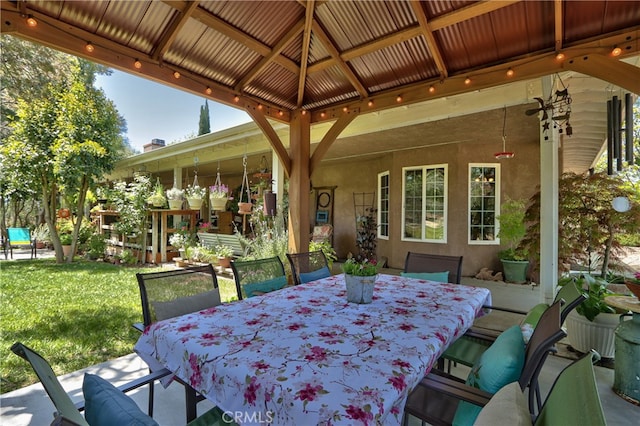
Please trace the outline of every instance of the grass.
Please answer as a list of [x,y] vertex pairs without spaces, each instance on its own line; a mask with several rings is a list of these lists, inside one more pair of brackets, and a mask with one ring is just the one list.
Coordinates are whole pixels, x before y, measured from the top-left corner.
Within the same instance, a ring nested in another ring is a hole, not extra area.
[[[79,260],[71,264],[56,264],[53,259],[0,261],[0,394],[29,385],[38,381],[29,364],[11,352],[10,347],[15,341],[21,341],[43,355],[51,364],[57,375],[68,373],[131,353],[139,334],[131,325],[142,320],[139,291],[135,276],[137,272],[159,271],[158,267],[146,268],[123,267],[105,263]],[[219,278],[222,300],[226,301],[237,295],[233,280]]]

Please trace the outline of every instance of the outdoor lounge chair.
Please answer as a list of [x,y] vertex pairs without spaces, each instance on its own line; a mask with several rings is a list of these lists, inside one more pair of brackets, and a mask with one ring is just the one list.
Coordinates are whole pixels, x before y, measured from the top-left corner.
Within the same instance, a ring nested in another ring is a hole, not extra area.
[[[413,277],[459,284],[461,276],[461,269],[463,257],[461,256],[438,255],[413,252],[408,252],[405,259],[405,265],[402,275]],[[444,274],[448,280],[443,280],[439,277]]]
[[[452,424],[455,418],[459,421],[473,422],[474,417],[496,392],[507,384],[517,380],[521,389],[537,387],[539,373],[550,350],[559,340],[566,336],[560,325],[560,316],[561,302],[556,302],[544,312],[528,343],[525,348],[520,327],[512,326],[500,335],[472,369],[466,381],[434,369],[410,392],[405,408],[405,414],[409,414],[433,425]],[[534,392],[529,392],[529,401],[530,413],[533,409]],[[405,415],[405,425],[409,421]]]
[[13,258],[13,248],[23,247],[27,247],[30,249],[31,259],[37,258],[36,239],[31,237],[30,230],[27,228],[7,228],[7,239],[4,243],[4,247],[5,261],[7,258],[7,252],[9,252],[12,260]]
[[292,269],[292,273],[296,285],[323,278],[329,277],[331,274],[326,257],[322,251],[318,250],[318,251],[298,253],[288,253],[286,254]]
[[[206,265],[158,272],[136,274],[140,292],[143,319],[143,323],[133,324],[141,332],[152,324],[158,321],[206,309],[221,304],[220,296],[216,274],[211,264]],[[185,388],[187,422],[194,420],[197,415],[196,404],[204,398],[189,385],[177,379]],[[148,412],[153,416],[154,387],[150,386]]]
[[282,262],[278,256],[268,258],[243,261],[235,261],[231,264],[238,294],[239,300],[246,298],[260,295],[283,288],[288,283]]

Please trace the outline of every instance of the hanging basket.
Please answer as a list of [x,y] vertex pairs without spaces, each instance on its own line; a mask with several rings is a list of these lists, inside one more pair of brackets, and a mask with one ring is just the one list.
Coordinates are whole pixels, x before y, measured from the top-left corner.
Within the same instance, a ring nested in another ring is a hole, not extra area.
[[192,198],[187,198],[188,204],[190,209],[193,210],[200,210],[203,202],[202,198],[196,197]]
[[182,207],[183,200],[168,200],[170,210],[180,210]]
[[251,213],[253,205],[252,203],[248,202],[239,202],[238,204],[239,212],[242,213]]
[[218,211],[224,211],[226,208],[226,206],[228,198],[212,197],[210,197],[211,210]]

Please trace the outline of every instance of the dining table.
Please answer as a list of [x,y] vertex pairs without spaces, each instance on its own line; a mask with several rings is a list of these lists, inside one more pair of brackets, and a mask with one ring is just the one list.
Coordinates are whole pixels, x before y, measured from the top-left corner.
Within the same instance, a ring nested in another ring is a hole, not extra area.
[[484,305],[492,305],[489,289],[378,273],[375,283],[372,304],[347,303],[344,275],[340,274],[258,296],[219,305],[202,311],[156,322],[148,326],[135,345],[135,351],[152,369],[167,368],[222,410],[225,418],[243,424],[308,425],[400,424],[407,395],[431,369],[445,349],[471,326],[476,317],[482,315]]

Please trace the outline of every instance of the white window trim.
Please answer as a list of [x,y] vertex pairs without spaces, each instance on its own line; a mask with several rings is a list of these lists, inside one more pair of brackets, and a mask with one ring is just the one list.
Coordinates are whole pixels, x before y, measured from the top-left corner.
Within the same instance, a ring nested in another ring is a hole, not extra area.
[[499,232],[499,221],[495,219],[494,224],[495,236],[494,240],[471,240],[471,233],[471,172],[472,168],[481,167],[491,167],[495,168],[495,217],[496,217],[500,214],[501,174],[501,163],[469,163],[468,167],[467,190],[468,194],[467,207],[467,221],[468,243],[470,245],[500,245],[500,241],[497,236]]
[[[384,240],[389,240],[389,236],[390,230],[388,221],[390,213],[389,209],[391,196],[390,191],[390,179],[389,172],[388,170],[378,174],[378,178],[377,182],[378,186],[378,194],[381,194],[378,198],[377,219],[378,228],[377,229],[377,238]],[[387,207],[387,235],[381,235],[382,223],[382,202],[381,179],[385,176],[387,177],[388,185],[387,192],[389,199]]]
[[[447,163],[438,164],[404,167],[402,169],[402,212],[401,235],[401,241],[414,242],[420,242],[442,244],[446,244],[448,237],[448,202],[449,198],[448,187],[449,176]],[[426,195],[426,186],[424,181],[424,177],[427,169],[436,169],[439,168],[443,168],[445,173],[444,188],[444,220],[443,238],[438,240],[434,239],[418,238],[411,238],[405,237],[404,228],[405,230],[405,190],[406,180],[405,182],[406,171],[415,170],[423,170],[423,176],[422,195],[423,205],[421,223],[425,223],[426,219],[424,206],[424,202]]]

